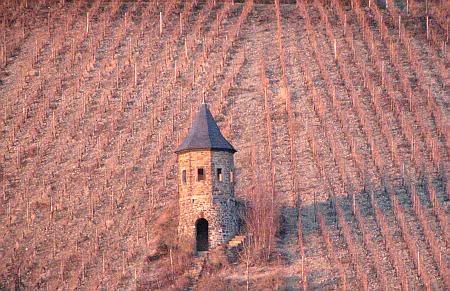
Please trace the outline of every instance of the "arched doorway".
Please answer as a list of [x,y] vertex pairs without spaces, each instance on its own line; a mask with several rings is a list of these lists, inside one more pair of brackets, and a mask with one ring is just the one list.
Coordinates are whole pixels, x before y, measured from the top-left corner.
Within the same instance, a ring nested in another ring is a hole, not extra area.
[[196,250],[199,251],[207,251],[208,249],[208,222],[205,218],[201,218],[196,221],[195,227],[196,225]]

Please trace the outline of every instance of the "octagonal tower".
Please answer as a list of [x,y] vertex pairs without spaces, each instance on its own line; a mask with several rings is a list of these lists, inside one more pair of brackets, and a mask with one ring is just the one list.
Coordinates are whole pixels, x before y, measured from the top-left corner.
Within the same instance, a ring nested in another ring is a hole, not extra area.
[[237,206],[234,196],[234,154],[236,150],[223,136],[206,104],[203,102],[196,116],[186,138],[176,150],[178,157],[179,218],[178,233],[180,241],[192,245],[196,251],[206,251],[230,240],[238,230]]

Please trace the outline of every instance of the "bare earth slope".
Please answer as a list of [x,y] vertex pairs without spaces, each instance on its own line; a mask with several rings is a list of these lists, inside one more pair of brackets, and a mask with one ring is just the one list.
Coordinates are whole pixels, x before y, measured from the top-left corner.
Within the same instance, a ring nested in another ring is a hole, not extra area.
[[[233,288],[250,289],[417,289],[450,290],[449,218],[450,214],[449,150],[448,5],[445,1],[428,1],[429,8],[419,1],[400,1],[378,6],[374,1],[300,1],[296,4],[263,4],[247,0],[242,3],[227,1],[63,1],[3,1],[0,5],[0,285],[0,289],[121,289],[211,288],[210,278],[219,278],[217,289]],[[250,194],[257,184],[265,190],[264,195],[279,208],[269,263],[249,265],[248,272],[244,261],[216,270],[203,271],[213,260],[212,255],[190,260],[176,250],[177,193],[175,149],[185,135],[204,95],[224,135],[236,147],[236,194],[241,201],[251,203]],[[187,280],[190,268],[196,272],[196,280]]]

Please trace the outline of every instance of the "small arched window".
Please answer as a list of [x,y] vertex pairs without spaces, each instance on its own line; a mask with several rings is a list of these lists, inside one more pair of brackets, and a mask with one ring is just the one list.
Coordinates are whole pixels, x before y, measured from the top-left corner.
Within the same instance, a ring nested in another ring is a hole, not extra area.
[[224,181],[223,180],[223,175],[222,168],[217,168],[217,180],[220,182]]
[[182,170],[182,183],[185,184],[187,183],[187,175],[186,170]]
[[234,183],[234,174],[233,170],[230,170],[230,183]]

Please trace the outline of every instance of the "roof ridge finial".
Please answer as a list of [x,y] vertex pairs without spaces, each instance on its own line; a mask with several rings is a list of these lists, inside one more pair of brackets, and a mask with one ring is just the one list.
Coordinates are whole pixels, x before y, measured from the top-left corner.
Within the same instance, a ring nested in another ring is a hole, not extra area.
[[202,103],[202,104],[206,104],[205,97],[205,93],[203,90]]

